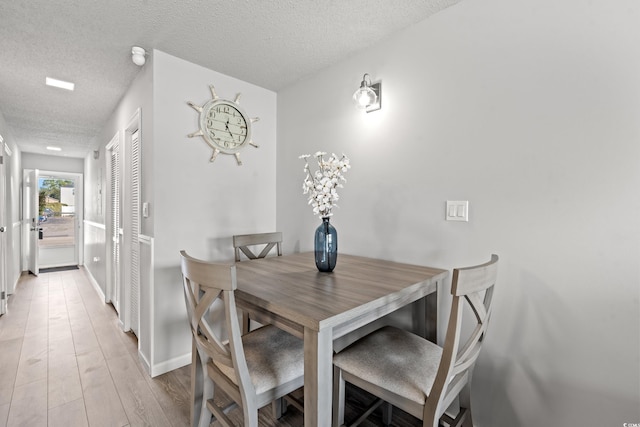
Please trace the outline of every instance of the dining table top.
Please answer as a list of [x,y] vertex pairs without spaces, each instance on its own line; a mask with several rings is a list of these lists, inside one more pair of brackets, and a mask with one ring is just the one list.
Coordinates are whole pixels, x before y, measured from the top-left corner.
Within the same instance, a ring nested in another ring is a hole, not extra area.
[[435,291],[436,283],[448,274],[448,270],[339,253],[336,268],[331,272],[321,272],[316,269],[313,251],[294,254],[236,263],[238,287],[236,293],[238,299],[263,308],[280,317],[294,321],[297,325],[317,331],[327,327],[332,327],[357,318],[360,314],[390,307],[400,307],[407,304],[407,299],[416,300]]

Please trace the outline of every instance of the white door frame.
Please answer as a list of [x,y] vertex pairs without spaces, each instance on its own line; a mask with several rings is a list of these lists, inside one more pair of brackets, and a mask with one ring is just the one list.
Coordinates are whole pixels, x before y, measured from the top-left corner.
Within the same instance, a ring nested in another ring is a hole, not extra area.
[[38,179],[39,173],[38,169],[23,169],[23,241],[24,253],[26,257],[25,262],[26,270],[37,276],[39,274],[38,251]]
[[4,160],[5,158],[3,137],[0,134],[0,315],[5,314],[6,313],[8,293],[7,290],[7,264],[6,260],[7,254],[6,247],[6,243],[8,232],[6,220],[6,209],[5,172]]
[[[39,179],[45,176],[50,176],[56,178],[65,179],[74,181],[74,201],[76,208],[74,215],[74,225],[75,231],[74,248],[73,255],[74,253],[73,265],[84,265],[84,256],[82,248],[84,240],[83,237],[83,214],[84,210],[83,187],[83,174],[79,173],[50,171],[44,170],[38,170],[36,189],[37,188],[39,192]],[[38,245],[38,269],[43,264],[41,250]],[[59,265],[45,265],[42,267],[54,267]],[[40,201],[36,196],[36,201]],[[69,265],[67,262],[65,265]]]

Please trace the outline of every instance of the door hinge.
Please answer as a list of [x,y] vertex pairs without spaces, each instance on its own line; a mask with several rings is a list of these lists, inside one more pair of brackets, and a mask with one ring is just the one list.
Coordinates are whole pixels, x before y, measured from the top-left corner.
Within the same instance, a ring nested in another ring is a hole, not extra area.
[[2,300],[6,299],[6,295],[5,291],[2,291],[0,294],[0,300]]
[[0,156],[0,164],[3,164],[3,160],[4,156]]

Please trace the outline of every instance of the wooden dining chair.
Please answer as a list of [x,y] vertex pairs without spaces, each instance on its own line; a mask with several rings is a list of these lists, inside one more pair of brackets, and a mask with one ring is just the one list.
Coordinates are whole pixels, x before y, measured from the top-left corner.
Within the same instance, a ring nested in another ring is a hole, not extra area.
[[[282,243],[283,239],[282,232],[271,232],[269,233],[247,234],[233,236],[233,244],[235,252],[235,261],[239,263],[242,259],[241,254],[245,255],[247,259],[257,259],[266,257],[275,246],[278,256],[282,256]],[[254,251],[256,246],[262,247],[261,251],[256,255]]]
[[[235,255],[235,261],[237,262],[265,258],[275,247],[277,256],[282,256],[282,245],[283,237],[282,232],[271,232],[267,233],[262,233],[238,235],[233,235],[233,244]],[[247,313],[243,313],[242,318],[242,333],[250,331],[251,325],[251,321],[250,317]],[[261,250],[256,255],[259,248]]]
[[[486,333],[492,307],[493,292],[497,274],[498,256],[492,254],[490,262],[472,267],[454,269],[451,290],[453,297],[444,345],[441,347],[421,337],[394,327],[386,326],[368,335],[334,356],[334,381],[333,424],[340,427],[344,422],[345,381],[355,385],[379,398],[352,425],[357,425],[383,403],[387,402],[422,420],[425,427],[438,427],[441,420],[450,426],[472,427],[470,388],[473,369]],[[461,330],[464,299],[475,314],[476,327],[463,343]],[[459,397],[459,411],[455,419],[444,413],[456,398]],[[385,423],[390,423],[390,417],[386,417]]]
[[[191,426],[209,426],[214,417],[224,426],[235,425],[225,413],[237,406],[242,408],[244,427],[258,427],[258,409],[303,386],[304,378],[303,341],[271,325],[266,326],[241,336],[235,301],[236,279],[236,269],[234,265],[217,264],[198,260],[181,251],[181,266],[185,299],[194,343],[194,368],[196,372],[192,389],[194,405]],[[221,389],[233,402],[231,406],[226,408],[219,407],[213,399]]]

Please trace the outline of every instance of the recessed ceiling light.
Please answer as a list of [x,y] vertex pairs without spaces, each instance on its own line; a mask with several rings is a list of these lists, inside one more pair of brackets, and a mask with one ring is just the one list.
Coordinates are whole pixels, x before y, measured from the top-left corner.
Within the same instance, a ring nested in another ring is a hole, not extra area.
[[59,147],[51,146],[47,146],[46,148],[47,150],[56,151],[60,151],[63,150]]
[[60,88],[65,89],[72,91],[74,90],[74,83],[64,81],[51,78],[50,77],[46,77],[46,85],[47,85]]

